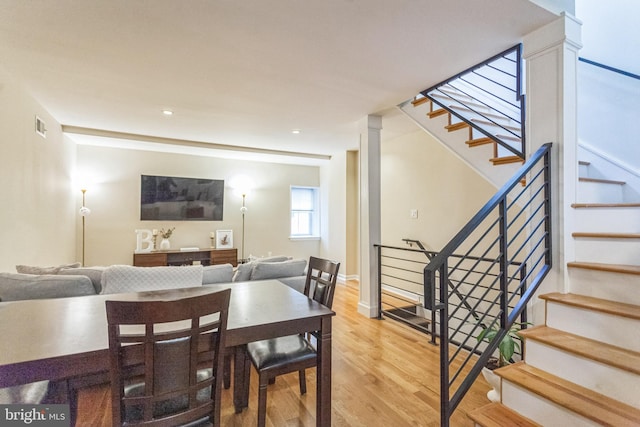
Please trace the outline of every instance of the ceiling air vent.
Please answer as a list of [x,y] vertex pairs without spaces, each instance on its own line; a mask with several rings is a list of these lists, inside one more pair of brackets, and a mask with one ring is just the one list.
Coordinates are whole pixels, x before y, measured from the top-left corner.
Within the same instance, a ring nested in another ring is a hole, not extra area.
[[44,121],[37,116],[35,116],[35,132],[44,138],[46,138],[46,125]]

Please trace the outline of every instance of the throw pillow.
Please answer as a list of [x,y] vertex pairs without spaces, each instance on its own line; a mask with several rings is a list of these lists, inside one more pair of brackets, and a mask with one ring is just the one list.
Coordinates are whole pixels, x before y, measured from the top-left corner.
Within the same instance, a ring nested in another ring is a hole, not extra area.
[[251,274],[254,263],[252,261],[248,263],[238,264],[238,266],[232,280],[233,282],[248,281],[251,279]]
[[73,275],[84,276],[88,277],[91,281],[94,287],[97,294],[101,293],[102,287],[101,280],[102,274],[107,267],[99,266],[92,267],[81,267],[63,268],[59,270],[58,274],[69,275]]
[[59,266],[45,267],[22,265],[16,265],[16,269],[17,273],[28,274],[40,275],[47,274],[57,274],[61,269],[66,268],[78,268],[82,265],[78,262],[76,263],[59,265]]
[[203,285],[209,284],[222,283],[226,283],[231,282],[234,274],[233,270],[233,266],[230,264],[223,264],[219,265],[212,265],[203,267],[203,277],[202,281]]
[[31,299],[56,298],[87,295],[95,295],[95,290],[89,278],[85,276],[47,275],[39,275],[8,273],[0,273],[0,298],[4,301],[11,301]]
[[251,280],[263,280],[304,275],[304,271],[307,263],[307,261],[302,259],[300,260],[291,260],[280,262],[268,262],[266,263],[256,262],[251,273]]

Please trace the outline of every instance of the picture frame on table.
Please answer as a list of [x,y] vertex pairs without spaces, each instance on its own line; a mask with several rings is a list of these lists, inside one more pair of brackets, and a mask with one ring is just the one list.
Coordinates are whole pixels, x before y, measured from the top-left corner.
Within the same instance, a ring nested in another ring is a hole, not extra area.
[[220,249],[233,248],[233,230],[216,230],[216,249]]

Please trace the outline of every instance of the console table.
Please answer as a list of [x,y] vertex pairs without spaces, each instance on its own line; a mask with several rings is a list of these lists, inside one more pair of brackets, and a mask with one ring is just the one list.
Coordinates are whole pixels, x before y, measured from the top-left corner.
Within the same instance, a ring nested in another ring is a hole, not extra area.
[[155,251],[147,253],[134,253],[133,258],[133,265],[142,267],[165,266],[174,266],[200,264],[204,265],[225,264],[229,263],[236,267],[238,262],[237,249],[206,249],[191,251],[170,250],[166,251]]

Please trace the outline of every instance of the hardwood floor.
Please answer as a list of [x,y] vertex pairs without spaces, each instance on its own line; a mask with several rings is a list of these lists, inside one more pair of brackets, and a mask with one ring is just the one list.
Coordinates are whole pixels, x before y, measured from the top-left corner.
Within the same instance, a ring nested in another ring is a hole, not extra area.
[[[357,313],[357,283],[337,286],[333,307],[337,314],[333,320],[332,397],[332,426],[439,426],[439,359],[437,347],[429,344],[427,336],[392,320],[367,319]],[[300,397],[297,373],[278,377],[275,384],[269,386],[268,397],[267,426],[315,426],[315,370],[307,370],[308,393]],[[108,385],[82,389],[79,394],[78,426],[111,426],[110,397]],[[252,368],[249,408],[239,415],[234,412],[231,390],[224,390],[223,395],[221,419],[222,426],[255,426],[257,419],[257,376]],[[485,395],[490,386],[480,377],[458,408],[451,421],[451,426],[474,426],[466,413],[489,402]]]

